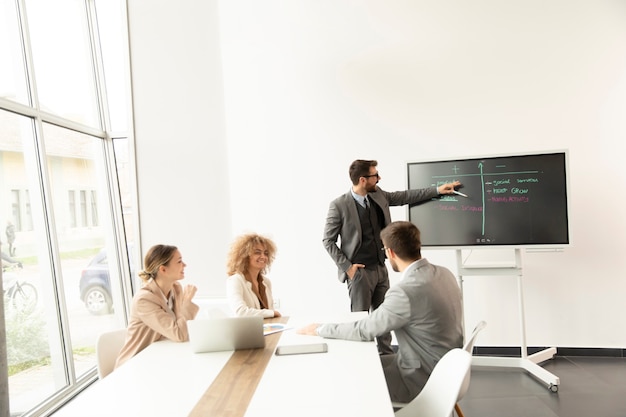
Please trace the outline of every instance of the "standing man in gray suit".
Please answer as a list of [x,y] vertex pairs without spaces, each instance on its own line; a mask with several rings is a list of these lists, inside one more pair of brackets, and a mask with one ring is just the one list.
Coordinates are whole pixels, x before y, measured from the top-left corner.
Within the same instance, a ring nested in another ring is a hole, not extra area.
[[[324,231],[323,244],[338,268],[338,277],[341,283],[347,282],[351,306],[351,311],[373,311],[382,303],[389,286],[388,272],[385,263],[385,256],[380,239],[380,233],[391,221],[389,207],[416,203],[431,199],[443,194],[452,194],[457,186],[462,185],[459,181],[423,189],[389,192],[382,190],[377,185],[381,178],[377,169],[377,160],[356,160],[350,165],[349,175],[353,185],[349,192],[332,201],[329,208]],[[391,343],[392,337],[389,332],[376,338],[380,355],[393,354]],[[336,243],[340,236],[341,241],[340,246]]]
[[447,268],[431,264],[421,256],[420,230],[412,223],[407,221],[395,221],[388,226],[380,233],[384,248],[394,271],[402,273],[401,280],[387,292],[384,302],[367,317],[353,323],[323,324],[314,323],[297,330],[298,333],[333,338],[367,341],[391,331],[395,332],[398,343],[398,354],[380,356],[391,400],[401,402],[409,402],[422,390],[435,365],[443,355],[451,349],[461,347],[463,342],[461,291],[454,276]]

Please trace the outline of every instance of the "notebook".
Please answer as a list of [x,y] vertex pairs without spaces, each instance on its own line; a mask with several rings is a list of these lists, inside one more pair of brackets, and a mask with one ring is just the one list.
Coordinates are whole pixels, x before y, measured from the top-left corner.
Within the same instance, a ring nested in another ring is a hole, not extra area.
[[231,317],[207,319],[198,319],[187,321],[190,344],[193,352],[197,353],[258,348],[264,348],[265,342],[263,327],[263,318],[254,316],[252,317]]

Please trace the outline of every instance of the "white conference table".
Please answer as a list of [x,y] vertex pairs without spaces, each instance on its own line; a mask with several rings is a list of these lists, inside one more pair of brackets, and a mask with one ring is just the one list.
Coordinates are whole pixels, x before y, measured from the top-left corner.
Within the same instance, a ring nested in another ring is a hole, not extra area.
[[[245,412],[245,417],[338,416],[390,417],[394,414],[375,343],[338,340],[296,334],[296,329],[312,321],[307,319],[290,318],[287,324],[290,328],[279,333],[278,346],[324,342],[328,344],[328,353],[277,356],[272,354]],[[188,416],[235,352],[230,351],[196,354],[191,351],[189,344],[163,341],[154,343],[102,380],[97,381],[53,415],[61,417],[107,416],[160,417]],[[333,321],[351,321],[362,315],[355,313]],[[232,390],[231,386],[217,389]],[[246,384],[237,389],[246,390]]]

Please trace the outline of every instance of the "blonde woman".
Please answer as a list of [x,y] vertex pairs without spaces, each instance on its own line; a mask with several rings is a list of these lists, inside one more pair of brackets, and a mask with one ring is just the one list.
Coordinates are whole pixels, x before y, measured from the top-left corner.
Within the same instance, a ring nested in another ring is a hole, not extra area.
[[276,246],[271,239],[257,234],[245,234],[236,238],[231,247],[227,261],[227,272],[229,276],[227,280],[227,292],[230,308],[236,316],[262,316],[263,318],[280,317],[280,312],[274,309],[274,304],[271,281],[265,276],[275,258]]
[[116,368],[154,342],[167,339],[179,342],[183,342],[188,340],[187,320],[193,320],[198,313],[199,307],[191,301],[198,289],[192,285],[187,285],[183,288],[179,281],[184,279],[184,270],[186,266],[177,247],[168,245],[154,245],[147,253],[144,260],[144,270],[139,273],[145,285],[135,294],[132,302],[130,320],[124,345],[117,359]]

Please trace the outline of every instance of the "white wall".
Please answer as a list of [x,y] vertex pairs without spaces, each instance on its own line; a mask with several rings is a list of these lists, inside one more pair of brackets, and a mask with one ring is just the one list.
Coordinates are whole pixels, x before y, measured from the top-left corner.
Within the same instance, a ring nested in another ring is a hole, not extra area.
[[227,242],[230,237],[230,192],[229,188],[220,57],[215,4],[211,2],[190,1],[172,2],[159,0],[147,2],[130,0],[128,4],[128,16],[130,33],[131,71],[138,183],[139,215],[142,251],[141,259],[150,246],[160,243],[177,245],[188,265],[186,276],[198,286],[201,292],[208,293],[218,286],[210,283],[222,281]]
[[[145,248],[157,240],[179,244],[187,261],[189,280],[199,284],[204,295],[223,291],[225,252],[233,236],[251,230],[271,235],[280,249],[271,274],[283,314],[348,309],[346,289],[336,280],[336,269],[320,243],[329,201],[349,189],[348,166],[355,158],[378,159],[382,188],[392,191],[406,187],[406,162],[429,159],[447,159],[564,149],[569,150],[570,212],[572,244],[562,252],[524,253],[524,291],[528,345],[535,346],[626,347],[626,332],[621,330],[624,318],[626,223],[622,215],[626,199],[621,191],[625,178],[620,151],[626,132],[626,4],[615,1],[448,1],[252,0],[153,2],[129,1],[129,10],[142,239]],[[481,336],[480,345],[519,345],[516,280],[508,277],[470,277],[464,281],[467,326],[485,318],[489,325]],[[457,271],[454,251],[425,251],[426,258]],[[406,219],[406,207],[393,210],[395,220]]]

